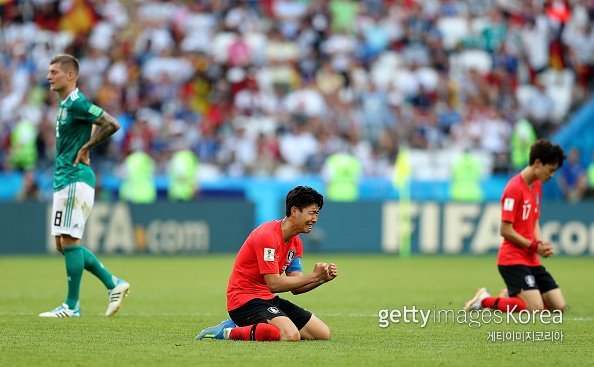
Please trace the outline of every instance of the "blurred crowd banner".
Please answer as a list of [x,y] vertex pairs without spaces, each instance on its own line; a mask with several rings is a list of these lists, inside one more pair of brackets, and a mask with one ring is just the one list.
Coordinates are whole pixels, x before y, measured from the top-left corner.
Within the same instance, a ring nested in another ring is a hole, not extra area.
[[[366,253],[399,253],[402,240],[407,234],[410,239],[410,249],[413,254],[494,254],[502,243],[499,233],[500,207],[498,202],[478,203],[465,203],[415,202],[401,207],[397,201],[362,201],[354,203],[326,202],[318,222],[311,234],[302,236],[306,251]],[[149,205],[131,205],[124,203],[97,203],[87,224],[83,243],[93,250],[102,253],[137,254],[171,254],[221,252],[236,252],[253,228],[256,207],[248,200],[205,200],[195,203],[174,203],[166,202]],[[594,202],[569,205],[562,203],[545,202],[542,207],[541,228],[543,239],[553,243],[558,254],[574,256],[594,256]],[[0,253],[43,253],[54,252],[54,240],[49,233],[50,205],[38,203],[1,203],[0,208],[2,237],[0,241]],[[278,219],[283,215],[282,205],[279,205]],[[407,215],[402,215],[401,209],[408,210]]]

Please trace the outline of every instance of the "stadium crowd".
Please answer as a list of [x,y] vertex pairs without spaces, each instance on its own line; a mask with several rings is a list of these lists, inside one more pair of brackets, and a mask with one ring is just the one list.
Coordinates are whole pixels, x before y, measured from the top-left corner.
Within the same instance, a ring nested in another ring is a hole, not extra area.
[[594,0],[423,0],[313,0],[211,1],[151,0],[0,0],[0,170],[46,170],[52,166],[55,144],[56,95],[49,92],[46,77],[49,59],[56,53],[68,52],[80,59],[81,77],[78,85],[85,95],[118,119],[123,128],[113,138],[92,153],[97,172],[118,172],[127,155],[141,150],[154,159],[156,173],[165,174],[172,153],[184,148],[196,153],[202,175],[260,175],[290,177],[305,173],[319,173],[327,157],[336,151],[348,151],[360,160],[364,177],[389,177],[399,146],[404,143],[415,149],[437,150],[455,146],[477,149],[494,156],[493,171],[513,171],[513,140],[548,136],[562,125],[573,108],[591,96],[594,73]]

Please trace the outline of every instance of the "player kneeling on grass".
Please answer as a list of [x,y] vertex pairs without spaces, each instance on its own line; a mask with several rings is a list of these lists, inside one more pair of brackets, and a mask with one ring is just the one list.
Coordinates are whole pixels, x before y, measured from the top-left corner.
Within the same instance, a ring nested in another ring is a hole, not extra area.
[[[331,336],[330,328],[312,313],[274,294],[289,291],[295,294],[308,292],[333,279],[339,274],[336,264],[316,263],[312,273],[303,276],[301,261],[303,250],[302,242],[298,235],[302,233],[309,233],[317,221],[319,212],[323,205],[323,196],[310,187],[297,186],[286,195],[286,217],[281,220],[274,220],[263,224],[253,230],[240,249],[235,261],[227,289],[227,309],[231,319],[203,330],[195,339],[203,338],[266,341],[298,341],[302,339],[315,340],[329,340]],[[286,277],[280,276],[285,271]]]
[[491,308],[506,312],[519,312],[523,310],[565,310],[566,303],[559,287],[549,272],[541,265],[538,255],[547,258],[553,255],[553,248],[550,242],[541,242],[541,232],[538,220],[540,216],[540,205],[542,197],[542,184],[552,178],[557,169],[561,167],[565,158],[562,148],[545,140],[539,140],[531,146],[528,166],[510,180],[505,188],[501,199],[502,213],[500,232],[504,239],[498,253],[497,264],[501,275],[508,288],[497,297],[491,297],[486,288],[480,288],[472,299],[465,304],[464,309],[468,310]]

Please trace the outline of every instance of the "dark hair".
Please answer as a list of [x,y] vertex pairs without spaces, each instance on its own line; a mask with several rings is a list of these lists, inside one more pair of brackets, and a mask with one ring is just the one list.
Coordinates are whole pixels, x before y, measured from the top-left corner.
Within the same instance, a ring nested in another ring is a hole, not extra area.
[[550,164],[558,164],[558,169],[562,166],[564,161],[566,157],[561,146],[557,144],[553,144],[547,140],[541,139],[535,142],[530,148],[529,163],[531,165],[533,165],[537,159],[540,160],[543,165]]
[[323,196],[314,189],[310,187],[302,186],[298,186],[293,189],[287,193],[286,200],[286,217],[290,216],[292,207],[297,207],[301,211],[308,206],[312,204],[317,204],[320,210],[323,206]]
[[79,74],[79,63],[77,59],[73,56],[69,54],[60,54],[53,56],[51,60],[50,61],[50,65],[56,64],[57,63],[66,68],[67,69],[72,69],[75,71],[75,75],[78,76]]

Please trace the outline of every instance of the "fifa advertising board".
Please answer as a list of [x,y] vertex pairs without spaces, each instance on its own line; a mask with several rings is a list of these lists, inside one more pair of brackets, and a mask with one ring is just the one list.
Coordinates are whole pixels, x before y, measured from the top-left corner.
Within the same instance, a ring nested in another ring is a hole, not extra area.
[[[182,203],[160,202],[148,205],[135,205],[123,203],[102,203],[96,204],[86,226],[83,243],[93,250],[104,253],[136,253],[169,254],[219,252],[237,251],[252,228],[254,217],[254,205],[246,201],[227,200],[223,201],[211,201],[207,200],[194,203]],[[50,237],[48,245],[52,242]]]
[[[324,252],[376,252],[399,253],[401,244],[410,242],[410,252],[420,254],[483,254],[496,253],[502,241],[499,231],[501,215],[499,202],[477,203],[459,203],[417,202],[402,204],[394,200],[393,202],[325,203],[318,222],[311,234],[303,237],[305,246],[310,250]],[[577,256],[582,255],[594,256],[594,202],[571,205],[560,203],[542,203],[540,221],[543,240],[552,242],[557,254]]]
[[[132,254],[138,253],[161,254],[172,254],[218,252],[236,252],[253,228],[255,208],[253,204],[244,200],[203,200],[193,203],[177,203],[163,202],[147,205],[136,205],[119,202],[96,202],[86,224],[82,243],[90,249],[98,253],[109,253]],[[55,253],[55,241],[50,232],[51,204],[41,203],[0,203],[2,221],[1,227],[3,235],[0,239],[0,253]]]
[[[477,203],[463,203],[415,202],[404,204],[394,201],[364,201],[352,203],[326,202],[312,233],[301,236],[307,252],[386,253],[400,253],[402,243],[409,243],[412,254],[495,254],[503,240],[499,234],[500,216],[499,202]],[[162,202],[149,205],[135,205],[119,202],[97,202],[86,224],[83,244],[98,253],[147,254],[171,254],[225,252],[235,254],[255,226],[256,205],[246,200],[203,200],[192,203],[178,203]],[[55,253],[54,240],[50,233],[51,204],[26,202],[22,203],[0,203],[0,254]],[[543,239],[552,242],[558,255],[579,256],[593,256],[594,250],[594,202],[573,204],[546,202],[542,204],[540,225]],[[269,219],[282,218],[285,210],[279,206],[277,216]]]

